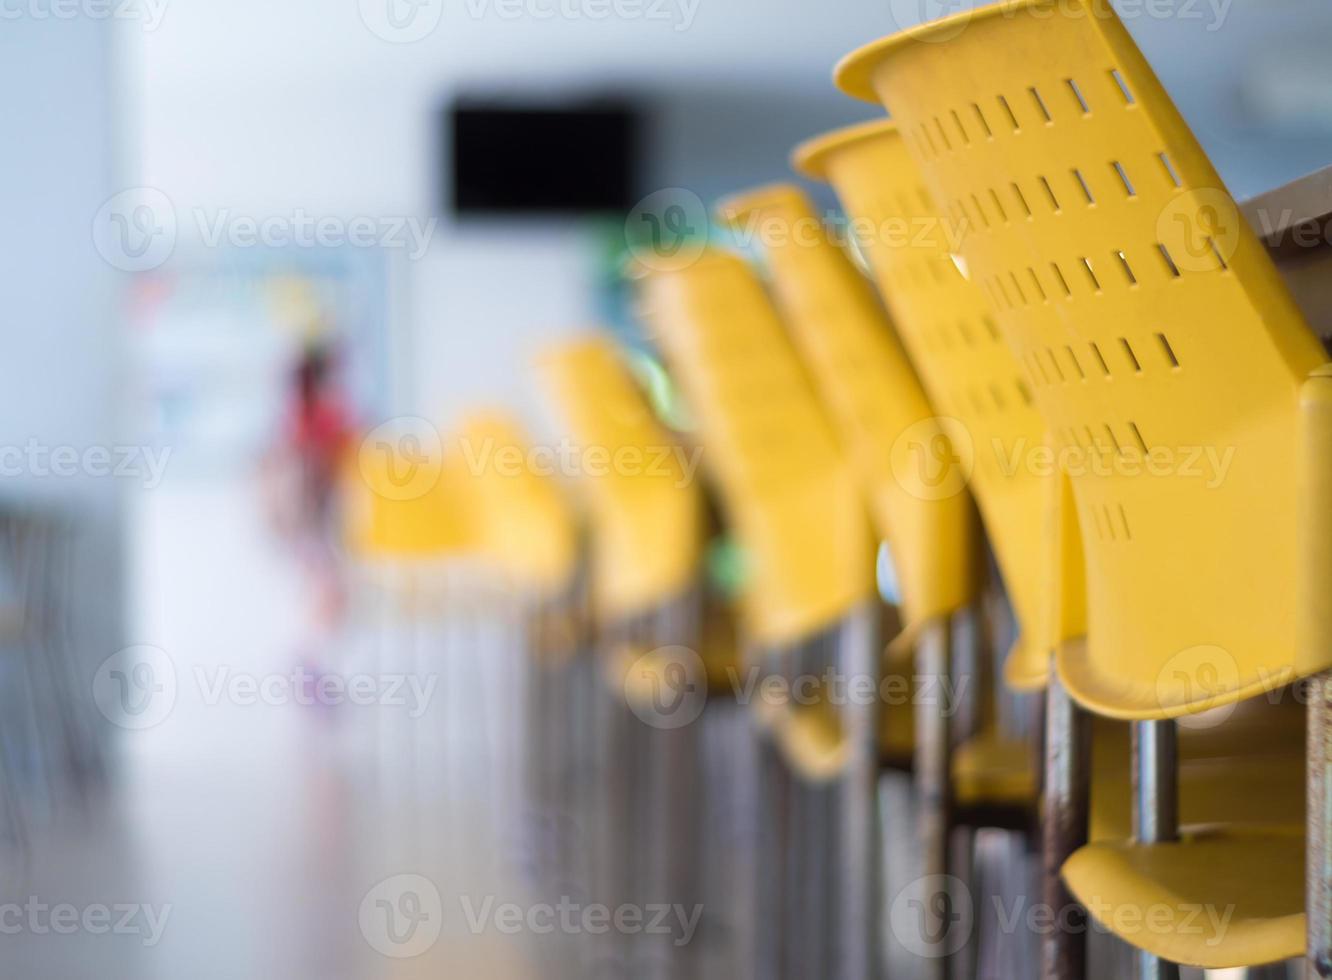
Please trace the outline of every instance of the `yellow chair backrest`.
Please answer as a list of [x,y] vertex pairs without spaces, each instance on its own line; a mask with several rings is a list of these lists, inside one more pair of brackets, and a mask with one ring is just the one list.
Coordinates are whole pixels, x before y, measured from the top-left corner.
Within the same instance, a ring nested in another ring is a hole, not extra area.
[[642,281],[643,313],[677,375],[699,429],[707,469],[716,482],[726,515],[745,551],[747,580],[741,612],[749,638],[761,645],[778,646],[796,642],[834,624],[873,592],[873,544],[853,468],[841,451],[774,308],[753,271],[736,256],[712,251],[677,270],[649,273]]
[[760,242],[772,274],[775,297],[794,341],[860,473],[880,535],[889,545],[898,577],[907,629],[963,608],[974,599],[977,587],[977,529],[964,471],[952,462],[956,457],[870,285],[821,226],[806,195],[793,185],[774,185],[725,201],[719,209],[740,235]]
[[953,450],[964,461],[1021,629],[1018,642],[1005,663],[1005,678],[1018,690],[1043,685],[1056,639],[1051,633],[1056,621],[1077,637],[1083,632],[1080,590],[1065,590],[1073,607],[1055,614],[1052,593],[1052,487],[1028,464],[1032,453],[1041,452],[1046,439],[1044,423],[1032,403],[1032,392],[1001,337],[984,297],[964,278],[953,259],[949,227],[937,212],[893,123],[882,121],[846,128],[808,142],[796,150],[796,167],[809,176],[829,181],[836,190],[936,413],[950,420],[948,428],[957,437]]
[[465,419],[446,450],[457,457],[459,470],[465,475],[473,551],[482,560],[503,573],[511,586],[541,596],[558,595],[571,585],[577,565],[577,532],[573,515],[555,477],[553,454],[534,450],[520,425],[502,412],[476,412]]
[[591,527],[591,588],[594,605],[601,617],[616,620],[644,613],[684,593],[696,578],[701,552],[704,513],[702,495],[692,463],[698,461],[656,420],[644,395],[610,340],[591,338],[554,347],[540,359],[539,370],[568,429],[576,455],[573,475],[587,502]]
[[1124,718],[1169,717],[1249,696],[1328,666],[1326,656],[1296,658],[1294,637],[1296,412],[1299,386],[1324,356],[1269,259],[1121,22],[1104,0],[1021,0],[949,18],[870,45],[841,63],[837,79],[844,90],[887,106],[946,218],[965,231],[961,248],[970,276],[995,308],[997,324],[1023,369],[1073,487],[1087,563],[1088,642],[1061,647],[1057,669],[1074,696],[1097,712]]
[[366,440],[346,462],[341,482],[344,534],[351,551],[366,559],[417,560],[461,555],[473,546],[467,493],[462,492],[463,473],[446,454],[406,443],[395,444]]

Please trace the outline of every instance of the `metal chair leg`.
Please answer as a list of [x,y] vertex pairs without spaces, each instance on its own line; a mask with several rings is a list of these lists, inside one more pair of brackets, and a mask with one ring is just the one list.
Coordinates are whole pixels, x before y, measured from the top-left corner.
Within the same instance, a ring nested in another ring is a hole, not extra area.
[[[915,783],[919,816],[919,842],[922,854],[922,875],[926,881],[945,882],[949,867],[949,838],[952,821],[951,804],[951,722],[941,693],[943,680],[948,677],[952,664],[952,634],[950,620],[941,618],[923,627],[917,646],[917,668],[924,686],[916,707]],[[923,971],[934,980],[943,980],[947,975],[947,961],[944,955],[944,944],[952,921],[951,896],[945,892],[938,901],[926,901],[920,910],[922,937],[938,947],[938,955],[929,959]]]
[[[1132,728],[1134,793],[1133,826],[1135,839],[1142,843],[1155,843],[1176,840],[1178,828],[1177,730],[1174,720],[1135,722]],[[1138,980],[1179,980],[1179,967],[1143,950],[1137,950],[1135,957],[1135,972]]]
[[759,837],[758,891],[755,909],[755,980],[781,980],[786,975],[782,933],[783,919],[783,895],[786,882],[782,860],[788,841],[787,817],[789,812],[792,782],[778,749],[770,737],[763,737],[759,748],[761,776],[757,832]]
[[797,777],[790,777],[790,794],[788,798],[789,823],[782,858],[784,869],[782,940],[785,950],[785,977],[791,978],[809,976],[813,967],[810,961],[810,935],[818,926],[806,918],[808,911],[805,900],[811,861],[817,854],[817,836],[811,832],[811,810],[816,792]]
[[[790,915],[787,931],[793,940],[790,974],[796,976],[828,975],[824,941],[831,926],[833,894],[827,887],[832,876],[832,810],[835,806],[836,785],[819,785],[798,777],[795,781],[793,810],[794,822],[788,845],[789,866],[791,870]],[[793,653],[796,677],[822,678],[829,669],[836,669],[835,640],[821,636],[801,644]]]
[[[879,750],[878,742],[879,706],[874,698],[861,705],[853,697],[842,713],[842,722],[853,753],[837,798],[836,880],[838,884],[837,935],[835,950],[836,977],[842,980],[875,980],[880,974],[878,945],[881,898],[878,802]],[[880,669],[876,616],[868,611],[854,615],[840,632],[838,669],[849,679],[867,678],[878,692]]]
[[970,908],[964,914],[972,926],[966,941],[949,960],[950,980],[971,980],[978,975],[981,943],[981,910],[980,905],[982,881],[977,871],[977,846],[978,828],[971,826],[957,826],[950,836],[950,866],[952,876],[962,883],[961,892],[970,899]]
[[1075,704],[1064,689],[1052,664],[1047,694],[1046,727],[1045,791],[1042,816],[1044,902],[1056,912],[1055,922],[1067,925],[1068,929],[1053,928],[1041,939],[1042,980],[1081,980],[1086,977],[1086,917],[1062,882],[1061,869],[1067,857],[1088,841],[1091,746],[1091,717]]
[[1310,978],[1332,978],[1332,825],[1332,680],[1332,670],[1309,679],[1307,709],[1307,832],[1306,909],[1308,925],[1307,969]]

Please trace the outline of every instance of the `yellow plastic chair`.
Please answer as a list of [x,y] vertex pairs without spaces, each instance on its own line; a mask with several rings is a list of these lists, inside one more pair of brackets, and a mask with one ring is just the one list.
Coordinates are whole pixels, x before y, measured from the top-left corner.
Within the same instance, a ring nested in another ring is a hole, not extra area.
[[471,523],[466,512],[466,497],[458,492],[460,472],[447,464],[444,454],[424,455],[387,444],[373,445],[366,443],[347,457],[340,482],[344,538],[350,551],[364,559],[419,558],[466,553],[472,546]]
[[593,534],[590,541],[590,591],[594,613],[601,622],[618,622],[651,612],[696,588],[705,520],[701,490],[687,471],[679,442],[658,421],[612,342],[599,338],[590,338],[549,349],[537,365],[578,454],[576,485],[586,503]]
[[642,314],[673,367],[695,417],[704,449],[704,465],[715,481],[726,516],[745,547],[751,584],[742,598],[742,622],[747,637],[760,646],[779,648],[832,625],[871,593],[872,547],[856,479],[754,272],[735,256],[711,250],[682,270],[650,273],[641,280]]
[[[499,703],[489,710],[488,747],[517,743],[505,752],[516,759],[505,778],[516,778],[518,803],[494,811],[518,823],[514,834],[536,858],[531,874],[542,900],[557,902],[574,882],[588,886],[596,873],[593,852],[578,839],[556,849],[549,846],[550,837],[593,822],[598,752],[590,709],[595,673],[590,653],[577,524],[555,470],[551,450],[532,444],[523,426],[504,409],[482,409],[468,412],[444,442],[448,470],[454,472],[472,543],[457,571],[465,586],[463,615],[478,626],[464,652],[480,673],[493,676],[486,688],[500,691]],[[584,949],[572,945],[554,955],[548,967],[553,976],[582,975]],[[503,639],[499,656],[481,656],[490,638],[497,631]]]
[[[481,686],[472,670],[458,671],[457,648],[450,640],[454,604],[451,573],[457,562],[466,561],[472,547],[472,523],[465,511],[466,495],[458,491],[457,472],[442,452],[439,440],[366,440],[344,459],[338,493],[348,602],[346,654],[372,676],[413,676],[423,670],[448,678],[442,692],[464,684],[475,693]],[[411,719],[391,710],[359,711],[348,720],[353,727],[351,741],[370,781],[384,799],[402,805],[424,788],[450,801],[468,795],[513,809],[523,800],[515,751],[509,756],[514,772],[474,779],[460,792],[461,761],[479,738],[478,713],[458,725],[444,706]]]
[[578,563],[578,541],[571,511],[557,480],[518,422],[501,410],[479,410],[462,419],[450,448],[456,455],[457,463],[468,474],[468,511],[472,524],[474,550],[482,560],[503,573],[510,587],[536,597],[561,595],[570,588]]
[[[893,645],[917,652],[916,673],[932,679],[920,688],[929,697],[943,689],[939,682],[953,672],[954,617],[969,615],[979,595],[980,539],[968,485],[975,438],[957,418],[943,418],[932,406],[869,283],[831,239],[803,192],[791,185],[773,185],[734,197],[718,206],[739,236],[759,242],[770,270],[775,299],[820,392],[854,457],[881,537],[888,544],[900,584],[905,635]],[[919,807],[918,833],[925,876],[948,874],[954,812],[950,781],[953,707],[934,697],[935,703],[915,705],[916,747],[914,771]],[[1024,742],[1011,751],[991,733],[971,740],[959,755],[965,806],[1031,804],[1034,798],[1034,751]],[[957,308],[968,295],[929,275],[934,295],[915,297],[955,330],[968,331],[968,319]],[[995,761],[1019,766],[1008,781],[984,778]],[[1039,487],[1032,483],[1032,497],[1039,506]],[[983,692],[976,713],[986,715]],[[984,351],[972,355],[972,361],[984,363]],[[941,252],[948,274],[957,275]],[[986,795],[990,789],[1000,790],[1000,799]],[[960,451],[953,436],[967,442]]]
[[[1050,538],[1046,482],[1029,467],[1015,466],[996,447],[1018,446],[1033,451],[1045,445],[1045,430],[1029,388],[1003,342],[984,297],[967,282],[952,259],[945,228],[891,124],[875,122],[844,129],[802,145],[796,152],[796,167],[807,175],[833,184],[845,206],[860,245],[936,415],[955,437],[959,466],[980,507],[998,566],[1007,586],[1018,624],[1018,641],[1005,660],[1005,676],[1012,688],[1028,690],[1044,687],[1050,644],[1050,560],[1041,544]],[[1065,615],[1076,623],[1076,609]]]
[[774,297],[794,341],[866,487],[877,531],[900,558],[896,563],[907,632],[913,635],[925,624],[963,608],[976,598],[978,583],[974,518],[963,474],[955,473],[948,438],[884,317],[870,286],[828,238],[805,195],[792,185],[773,185],[723,201],[717,209],[739,234],[758,240],[771,271]]
[[[707,669],[702,657],[702,595],[699,584],[705,511],[700,486],[686,469],[682,448],[660,423],[610,340],[589,338],[552,347],[540,359],[537,366],[575,449],[573,481],[587,508],[590,590],[597,634],[598,670],[606,690],[598,700],[598,739],[607,760],[594,789],[601,797],[594,840],[607,842],[604,880],[610,904],[699,901],[704,869],[700,854],[709,786],[703,784],[701,749],[705,720],[692,718],[707,690]],[[646,975],[653,969],[651,956],[668,964],[672,976],[702,971],[701,949],[664,942],[623,942],[621,955]],[[720,904],[706,903],[704,929],[725,928]]]
[[[1328,649],[1300,630],[1301,615],[1316,626],[1321,608],[1297,604],[1310,568],[1326,567],[1324,542],[1301,544],[1322,521],[1321,476],[1299,441],[1303,385],[1312,443],[1318,438],[1326,379],[1306,380],[1326,359],[1267,256],[1132,40],[1108,4],[1022,1],[966,13],[877,42],[842,62],[837,81],[847,92],[888,106],[935,198],[962,233],[960,252],[970,277],[985,292],[1062,454],[1087,561],[1087,638],[1059,645],[1050,711],[1058,712],[1060,688],[1098,715],[1135,721],[1135,840],[1084,846],[1062,868],[1068,885],[1100,923],[1142,951],[1140,971],[1161,976],[1164,960],[1210,967],[1249,966],[1297,956],[1306,948],[1302,893],[1304,842],[1300,832],[1225,828],[1178,831],[1173,718],[1201,716],[1328,669]],[[1085,741],[1075,724],[1060,751],[1051,753],[1047,782],[1076,812]],[[1185,466],[1192,447],[1234,450],[1225,476],[1208,481]],[[1068,936],[1047,942],[1046,975],[1072,976],[1081,964]],[[1186,921],[1189,908],[1232,909],[1224,929]],[[1327,962],[1325,922],[1314,922],[1308,949],[1316,969]],[[1321,842],[1321,801],[1311,796],[1310,827]],[[1322,873],[1310,876],[1311,899],[1325,887]],[[1121,912],[1154,911],[1150,926]]]
[[[906,232],[868,252],[893,316],[891,327],[863,278],[822,229],[806,198],[794,187],[781,186],[723,204],[738,226],[773,240],[767,249],[777,295],[795,336],[861,463],[880,529],[898,560],[910,638],[913,624],[974,602],[978,585],[969,486],[974,488],[1000,541],[995,550],[1006,579],[1013,581],[1021,636],[1005,668],[1019,690],[1044,685],[1044,658],[1026,652],[1049,647],[1039,639],[1023,642],[1028,635],[1038,635],[1047,592],[1038,541],[1043,540],[1041,482],[1025,471],[1008,473],[988,446],[1001,435],[1039,446],[1043,430],[997,340],[982,298],[958,275],[940,241]],[[855,219],[929,229],[933,220],[910,170],[890,169],[896,161],[878,123],[851,128],[805,144],[796,151],[796,168],[817,179],[829,179],[828,165],[851,172],[835,182]],[[907,346],[911,361],[898,343],[895,330]]]
[[[915,168],[889,121],[850,126],[807,142],[795,151],[795,167],[809,177],[830,182],[843,202],[855,240],[873,274],[912,361],[895,349],[906,371],[917,370],[941,429],[953,435],[958,474],[948,491],[957,492],[963,479],[975,494],[1018,623],[1018,640],[1004,661],[1006,681],[1018,691],[1044,686],[1054,618],[1050,484],[1028,468],[1012,466],[995,445],[1042,447],[1045,429],[1017,365],[1001,341],[984,297],[963,277],[950,255],[947,237]],[[995,807],[1033,807],[1037,796],[1036,753],[1029,740],[1010,738],[991,726],[956,748],[949,767],[955,804],[982,813]],[[910,441],[915,434],[898,427],[883,438],[890,446]],[[1059,617],[1080,634],[1080,611],[1074,607]],[[901,386],[880,385],[881,397],[894,397]],[[830,334],[826,325],[811,335],[811,343]],[[852,270],[843,259],[844,279]],[[914,488],[913,495],[926,495],[924,488]],[[817,308],[826,318],[827,302]]]
[[[724,515],[744,551],[746,583],[741,599],[741,643],[751,667],[766,664],[788,679],[834,666],[846,675],[875,677],[875,651],[866,616],[873,589],[873,545],[853,466],[841,449],[763,286],[747,264],[727,252],[707,251],[695,262],[645,275],[641,284],[642,312],[681,385],[704,450],[704,465],[716,487]],[[765,742],[760,763],[764,804],[755,934],[745,941],[755,975],[869,977],[875,968],[875,888],[865,869],[874,866],[874,794],[878,759],[875,712],[856,706],[838,718],[852,755],[834,785],[809,785],[791,778],[777,746]]]
[[[952,260],[937,219],[924,207],[930,199],[894,122],[883,120],[844,128],[804,144],[796,153],[797,169],[833,184],[858,230],[869,237],[861,245],[922,375],[935,378],[943,398],[953,391],[999,391],[1021,371],[1006,345],[996,339],[973,360],[974,346],[930,342],[930,324],[966,324],[953,306],[969,303],[972,317],[990,318],[988,306]],[[1018,690],[1045,685],[1049,654],[1059,638],[1076,639],[1085,633],[1079,543],[1071,556],[1058,553],[1050,480],[1000,457],[995,447],[1039,448],[1044,424],[1031,404],[996,414],[981,398],[960,396],[953,402],[969,442],[977,447],[970,484],[985,516],[1000,568],[1011,587],[1021,623],[1035,621],[1037,640],[1019,640],[1006,662],[1006,680]],[[1257,711],[1233,720],[1224,730],[1208,727],[1188,732],[1181,753],[1181,812],[1187,823],[1213,822],[1224,814],[1241,823],[1288,822],[1298,810],[1290,769],[1263,758],[1249,764],[1234,757],[1252,753],[1252,742],[1288,749],[1303,720],[1290,712]],[[957,748],[953,762],[954,791],[960,801],[1032,801],[1036,781],[1025,745],[990,732]],[[1094,795],[1092,840],[1127,836],[1129,805],[1119,766],[1099,764],[1101,757],[1122,762],[1127,748],[1118,725],[1098,727]],[[1257,767],[1256,783],[1220,772],[1221,761],[1245,771]],[[1240,820],[1238,808],[1255,799],[1260,804]],[[1012,384],[1021,392],[1026,384],[1019,376]],[[958,327],[960,336],[974,338],[974,332]],[[952,379],[973,379],[969,388]]]

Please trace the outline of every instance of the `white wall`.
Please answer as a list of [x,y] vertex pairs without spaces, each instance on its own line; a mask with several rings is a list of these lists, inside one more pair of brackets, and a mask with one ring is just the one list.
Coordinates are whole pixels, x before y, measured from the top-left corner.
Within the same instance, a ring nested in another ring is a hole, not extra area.
[[[687,28],[681,0],[652,9],[677,11],[675,20],[505,17],[510,0],[430,0],[426,10],[442,9],[439,26],[416,44],[388,43],[368,28],[359,11],[408,0],[228,0],[171,0],[160,28],[138,35],[143,173],[182,206],[229,207],[263,216],[302,207],[333,215],[430,215],[436,207],[436,113],[452,91],[471,86],[578,90],[610,79],[618,86],[677,93],[693,114],[683,124],[676,113],[667,126],[674,136],[663,168],[706,196],[721,190],[717,178],[768,179],[785,174],[785,147],[801,136],[876,112],[837,96],[830,82],[831,65],[854,46],[930,14],[940,0],[844,0],[835,4],[792,0],[699,0]],[[537,227],[441,228],[425,261],[407,264],[403,330],[411,380],[403,395],[412,411],[450,411],[475,396],[531,405],[527,379],[511,360],[530,342],[585,324],[592,311],[574,232]],[[1290,134],[1274,149],[1268,134],[1252,134],[1241,94],[1245,79],[1290,37],[1332,27],[1326,0],[1233,0],[1218,31],[1199,19],[1133,19],[1131,28],[1237,193],[1250,194],[1332,157],[1328,134]],[[743,119],[718,107],[737,92],[767,110]],[[542,12],[567,2],[586,12],[605,0],[521,0]],[[770,166],[747,173],[759,151],[745,155],[746,142],[757,143]]]
[[76,533],[71,570],[59,583],[74,651],[87,673],[78,676],[78,693],[87,694],[94,667],[124,644],[121,625],[124,590],[120,518],[125,485],[112,477],[83,472],[67,476],[50,473],[49,462],[25,453],[29,443],[46,449],[112,447],[122,442],[121,335],[117,276],[95,251],[91,230],[94,215],[116,186],[111,26],[100,21],[6,20],[0,32],[0,127],[5,139],[0,158],[0,319],[4,353],[0,360],[0,448],[26,450],[22,459],[8,455],[0,489],[5,507],[33,508],[73,521]]
[[[114,325],[114,271],[96,254],[90,229],[94,215],[113,189],[110,41],[107,25],[86,20],[66,22],[6,21],[0,36],[0,85],[7,94],[0,102],[0,131],[5,134],[0,166],[4,221],[0,221],[0,308],[3,312],[5,356],[0,359],[0,443],[8,445],[33,437],[52,443],[106,442],[115,436],[115,373],[106,369],[120,360]],[[23,492],[52,496],[75,492],[75,484],[24,478]]]
[[[723,92],[741,76],[755,87],[809,88],[834,101],[828,66],[858,39],[890,27],[878,2],[857,0],[832,28],[826,13],[794,0],[762,4],[702,0],[688,31],[659,21],[506,19],[478,0],[451,1],[437,30],[419,44],[388,44],[365,26],[355,3],[173,0],[160,27],[135,39],[143,57],[136,84],[142,109],[140,125],[144,182],[167,192],[179,210],[223,208],[256,215],[289,214],[295,207],[330,215],[432,215],[437,208],[437,114],[453,91],[468,86],[584,89],[608,78],[650,89],[689,82],[704,107],[708,88]],[[517,406],[537,422],[539,401],[521,364],[535,346],[565,333],[589,328],[593,310],[584,242],[578,229],[548,224],[440,226],[428,255],[420,262],[395,261],[408,285],[401,306],[409,380],[395,393],[397,407],[447,418],[471,403],[496,400]],[[675,142],[675,156],[727,155],[727,147],[685,146]],[[773,176],[785,171],[781,153],[775,153]],[[848,105],[847,120],[872,112]]]

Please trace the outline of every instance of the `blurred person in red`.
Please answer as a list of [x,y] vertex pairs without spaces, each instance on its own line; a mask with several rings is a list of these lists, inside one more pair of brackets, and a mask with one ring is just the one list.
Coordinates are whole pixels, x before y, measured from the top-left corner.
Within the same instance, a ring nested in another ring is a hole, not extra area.
[[307,340],[289,374],[287,400],[278,440],[271,458],[276,478],[275,520],[284,537],[290,541],[307,575],[312,597],[312,625],[315,636],[323,636],[340,624],[347,601],[339,542],[341,527],[338,499],[339,481],[348,453],[354,450],[356,432],[351,407],[338,378],[338,354],[333,343],[323,336]]

